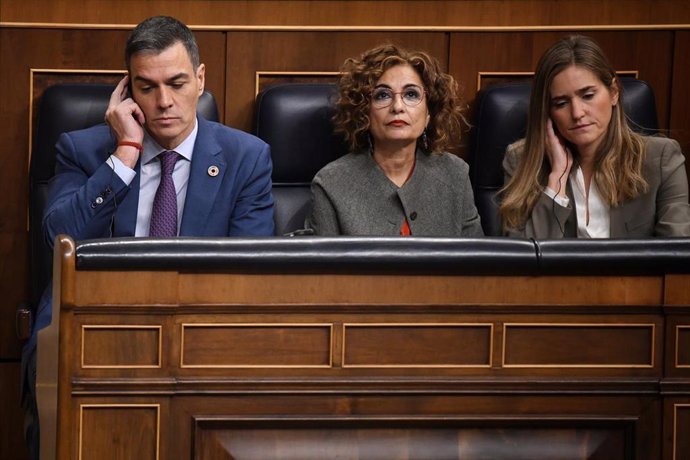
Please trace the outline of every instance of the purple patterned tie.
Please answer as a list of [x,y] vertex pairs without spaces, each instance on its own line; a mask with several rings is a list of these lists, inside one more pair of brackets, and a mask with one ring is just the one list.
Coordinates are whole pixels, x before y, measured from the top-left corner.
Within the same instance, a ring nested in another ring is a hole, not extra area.
[[175,165],[180,156],[175,151],[166,151],[159,154],[158,157],[161,163],[161,178],[153,203],[150,225],[149,237],[175,237],[177,234],[177,201],[176,192],[172,176]]

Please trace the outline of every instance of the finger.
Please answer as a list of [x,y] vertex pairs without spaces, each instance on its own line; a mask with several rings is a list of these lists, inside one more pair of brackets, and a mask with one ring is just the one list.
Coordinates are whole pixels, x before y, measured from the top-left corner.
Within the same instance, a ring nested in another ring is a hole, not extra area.
[[557,135],[553,126],[553,124],[550,118],[549,118],[547,122],[546,128],[547,134],[548,139],[552,142],[560,142],[559,136]]
[[132,114],[139,123],[142,127],[145,123],[145,116],[143,112],[139,106],[135,103],[134,104],[134,108],[133,106]]
[[549,151],[549,155],[553,155],[559,144],[559,140],[554,131],[551,123],[547,121],[546,130],[546,138],[545,140],[547,151]]
[[567,145],[564,138],[560,137],[558,139],[561,146],[566,153],[568,153]]
[[120,103],[126,99],[127,89],[127,85],[129,81],[129,76],[125,75],[118,83],[115,88],[110,98],[109,105],[114,106]]

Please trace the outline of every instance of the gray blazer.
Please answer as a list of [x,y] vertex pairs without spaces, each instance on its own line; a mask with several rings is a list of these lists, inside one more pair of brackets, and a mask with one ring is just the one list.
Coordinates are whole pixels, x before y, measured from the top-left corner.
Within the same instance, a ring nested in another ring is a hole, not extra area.
[[[658,137],[647,137],[646,155],[643,167],[643,174],[648,183],[648,192],[610,209],[610,238],[624,238],[690,236],[690,206],[688,202],[688,182],[684,165],[685,159],[677,142],[671,139]],[[573,237],[577,236],[577,221],[571,186],[569,182],[566,191],[571,203],[569,207],[563,207],[556,203],[544,193],[540,196],[524,229],[514,229],[507,232],[509,236],[524,237],[531,237],[539,239]],[[524,144],[519,141],[508,147],[503,164],[505,172],[505,184],[511,178],[517,168]]]
[[312,206],[310,215],[306,218],[305,227],[314,229],[316,235],[343,235],[398,236],[405,218],[409,224],[412,236],[478,237],[483,235],[468,175],[468,166],[462,159],[447,153],[430,155],[417,151],[415,168],[408,182],[399,188],[390,181],[368,153],[351,153],[327,165],[318,172],[312,182]]

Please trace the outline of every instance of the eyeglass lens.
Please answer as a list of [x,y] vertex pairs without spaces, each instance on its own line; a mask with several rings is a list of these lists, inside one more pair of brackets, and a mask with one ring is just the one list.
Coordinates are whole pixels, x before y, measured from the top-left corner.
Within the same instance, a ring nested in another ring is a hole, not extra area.
[[388,88],[380,87],[382,88],[376,88],[372,93],[372,105],[378,108],[387,107],[393,103],[395,95],[400,94],[404,104],[411,107],[420,104],[423,99],[424,93],[423,89],[415,85],[411,85],[399,92],[395,92]]

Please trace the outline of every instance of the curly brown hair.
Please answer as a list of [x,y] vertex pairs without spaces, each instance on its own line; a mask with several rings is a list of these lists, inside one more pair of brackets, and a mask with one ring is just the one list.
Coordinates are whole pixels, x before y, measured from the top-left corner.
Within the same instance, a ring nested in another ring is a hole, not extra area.
[[[419,74],[424,86],[430,118],[427,128],[427,152],[439,153],[448,149],[456,136],[458,142],[460,137],[460,128],[467,123],[463,115],[464,106],[461,102],[457,83],[452,76],[443,72],[438,61],[425,52],[407,50],[391,44],[387,44],[366,51],[358,58],[347,58],[341,69],[342,75],[339,81],[339,95],[336,105],[336,113],[333,119],[336,132],[343,134],[351,151],[366,151],[370,145],[369,135],[370,121],[370,95],[381,76],[389,69],[398,65],[409,65]],[[419,147],[424,149],[421,140],[417,140]]]

